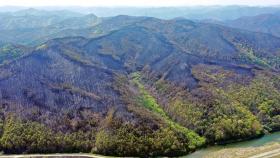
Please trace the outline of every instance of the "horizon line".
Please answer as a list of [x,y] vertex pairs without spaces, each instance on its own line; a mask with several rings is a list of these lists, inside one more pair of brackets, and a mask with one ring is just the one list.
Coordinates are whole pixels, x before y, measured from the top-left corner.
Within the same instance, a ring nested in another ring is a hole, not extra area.
[[218,5],[212,4],[214,5],[171,5],[167,6],[163,5],[162,6],[158,5],[159,6],[152,5],[148,6],[150,5],[145,6],[145,5],[140,6],[138,5],[100,5],[96,6],[92,5],[87,6],[81,5],[43,5],[33,5],[35,6],[29,5],[0,5],[0,7],[16,7],[29,8],[48,7],[58,7],[56,8],[62,7],[60,8],[67,7],[75,7],[88,8],[92,7],[101,8],[130,8],[128,7],[135,8],[169,8],[173,7],[177,8],[190,7],[231,7],[235,6],[244,7],[280,7],[280,4],[270,5],[253,5],[235,4],[224,4],[226,5],[220,4],[216,4]]

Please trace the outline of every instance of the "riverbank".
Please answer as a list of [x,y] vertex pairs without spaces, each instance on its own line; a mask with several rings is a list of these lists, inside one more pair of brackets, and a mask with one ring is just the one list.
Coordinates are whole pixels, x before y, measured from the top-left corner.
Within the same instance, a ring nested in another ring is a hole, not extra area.
[[[218,153],[221,154],[223,154],[224,153],[230,156],[231,154],[230,155],[231,151],[233,153],[238,151],[242,152],[243,150],[240,149],[247,149],[253,151],[253,149],[261,148],[264,147],[264,148],[268,145],[280,143],[280,132],[274,132],[276,133],[268,134],[264,135],[263,137],[246,141],[233,143],[225,145],[221,145],[211,146],[197,151],[191,154],[182,157],[185,158],[205,158],[213,154],[217,154],[218,157]],[[266,148],[269,149],[269,147]],[[273,150],[273,148],[270,149]],[[223,155],[224,157],[226,156],[224,155]]]
[[269,144],[259,147],[238,148],[224,149],[221,150],[216,152],[211,153],[203,158],[268,158],[280,157],[280,143],[272,143],[274,144]]

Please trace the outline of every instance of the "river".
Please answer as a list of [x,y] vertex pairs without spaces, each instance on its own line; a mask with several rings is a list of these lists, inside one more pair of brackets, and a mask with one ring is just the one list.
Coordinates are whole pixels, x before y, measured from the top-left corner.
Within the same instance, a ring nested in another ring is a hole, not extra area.
[[183,158],[201,158],[210,153],[218,151],[222,149],[233,148],[240,148],[253,147],[257,147],[262,146],[268,143],[279,142],[280,144],[280,132],[275,132],[275,133],[264,135],[263,137],[251,140],[240,142],[224,145],[220,145],[208,147],[197,151],[193,153],[186,156],[181,157]]

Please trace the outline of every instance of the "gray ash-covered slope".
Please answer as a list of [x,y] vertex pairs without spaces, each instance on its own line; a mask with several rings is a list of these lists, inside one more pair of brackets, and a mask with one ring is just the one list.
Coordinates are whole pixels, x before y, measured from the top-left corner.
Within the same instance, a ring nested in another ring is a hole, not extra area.
[[[279,57],[279,39],[270,35],[245,31],[241,30],[233,29],[217,25],[196,23],[182,19],[168,20],[168,21],[152,18],[146,18],[134,24],[116,31],[114,31],[107,35],[99,38],[93,39],[91,43],[81,47],[80,49],[86,48],[89,53],[90,51],[109,55],[116,59],[122,59],[123,65],[135,64],[144,67],[146,64],[162,74],[173,70],[178,72],[168,76],[175,77],[188,73],[189,75],[191,66],[194,64],[206,62],[229,67],[240,67],[241,64],[249,65],[249,67],[269,67],[275,69],[279,69],[279,63],[270,63],[270,58]],[[181,82],[185,81],[182,76]],[[162,43],[155,43],[156,40]],[[133,65],[128,67],[133,69]]]
[[118,102],[118,94],[112,90],[113,72],[90,64],[84,65],[84,63],[74,60],[79,57],[79,56],[67,50],[63,50],[58,47],[52,47],[47,49],[33,51],[30,55],[8,64],[1,67],[1,83],[0,83],[2,100],[10,101],[15,105],[24,106],[15,110],[22,110],[22,108],[37,106],[44,108],[51,111],[59,111],[66,108],[71,109],[79,109],[80,107],[91,108],[95,111],[100,112],[105,112],[109,106],[122,106]]
[[[184,83],[188,86],[192,87],[195,80],[192,76],[191,71],[191,66],[201,63],[209,63],[226,67],[242,69],[242,64],[245,70],[249,67],[264,66],[249,60],[243,60],[242,56],[258,58],[261,60],[274,56],[279,56],[280,43],[280,39],[266,34],[254,33],[208,24],[201,24],[181,19],[168,21],[151,18],[146,19],[129,26],[124,27],[99,38],[88,39],[82,38],[65,38],[52,40],[40,46],[30,55],[14,62],[1,68],[7,75],[1,78],[1,89],[7,98],[21,103],[32,104],[36,103],[45,107],[82,106],[93,106],[97,109],[108,106],[108,101],[113,102],[118,97],[110,88],[114,77],[114,73],[125,73],[140,70],[147,66],[153,71],[179,83]],[[70,94],[73,90],[75,94]],[[113,100],[105,99],[109,97]]]
[[[50,41],[45,44],[40,46],[29,55],[23,58],[1,67],[1,92],[2,100],[6,100],[26,106],[39,106],[51,110],[63,109],[64,108],[77,109],[81,107],[89,107],[96,111],[107,111],[109,107],[113,106],[117,107],[121,106],[119,100],[119,96],[113,89],[113,81],[116,73],[126,73],[126,65],[136,67],[141,65],[140,63],[148,64],[153,60],[150,55],[154,53],[152,51],[156,46],[159,54],[166,52],[165,54],[173,51],[169,48],[166,48],[164,41],[150,33],[133,28],[133,30],[127,29],[114,33],[110,36],[90,40],[82,38],[71,38],[59,39]],[[105,47],[111,52],[107,54],[106,50],[101,50],[100,46],[96,47],[95,43],[106,38],[108,42],[128,38],[130,39],[142,36],[138,41],[129,41],[134,44],[126,45],[128,41],[124,41],[123,45],[115,41],[114,49],[116,54],[113,53],[109,46]],[[141,56],[135,64],[135,56]],[[146,44],[149,43],[149,48]],[[138,52],[133,51],[138,50]]]

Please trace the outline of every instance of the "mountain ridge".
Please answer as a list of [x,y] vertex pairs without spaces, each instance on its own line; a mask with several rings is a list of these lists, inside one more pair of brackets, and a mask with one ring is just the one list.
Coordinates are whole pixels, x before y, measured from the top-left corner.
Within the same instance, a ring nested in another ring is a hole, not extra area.
[[[95,26],[78,29],[70,35],[66,32],[62,38],[47,38],[40,44],[33,47],[14,46],[22,51],[26,49],[27,53],[23,56],[12,58],[8,58],[10,62],[0,66],[0,149],[7,153],[27,153],[88,152],[116,156],[182,156],[206,145],[229,143],[259,137],[265,133],[279,130],[280,82],[280,38],[268,34],[258,33],[212,24],[208,24],[182,19],[165,20],[149,17],[122,16],[101,19]],[[96,16],[89,16],[91,22]],[[93,32],[99,29],[99,33]],[[0,51],[0,55],[5,54]]]

